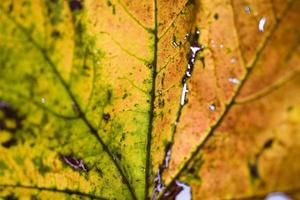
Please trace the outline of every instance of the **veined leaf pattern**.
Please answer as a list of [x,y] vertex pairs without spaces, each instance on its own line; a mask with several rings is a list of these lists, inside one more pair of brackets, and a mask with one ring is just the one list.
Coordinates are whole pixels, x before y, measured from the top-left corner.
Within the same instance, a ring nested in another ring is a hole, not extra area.
[[[299,1],[279,0],[219,0],[171,1],[159,0],[149,1],[111,0],[105,1],[79,0],[19,1],[5,0],[0,6],[0,144],[0,196],[11,198],[24,197],[58,199],[64,198],[121,199],[159,199],[174,198],[170,194],[178,180],[191,185],[193,198],[245,198],[258,197],[278,188],[288,192],[295,191],[299,187],[291,173],[299,173],[297,158],[299,154],[299,143],[295,142],[299,132],[299,96],[292,97],[299,91]],[[283,166],[271,167],[274,160],[270,159],[268,152],[274,152],[292,168],[290,173],[284,173]],[[271,178],[272,171],[284,174],[283,182],[279,184]],[[259,31],[258,24],[262,18],[266,19],[263,31]],[[271,133],[285,129],[287,137]],[[241,178],[242,189],[237,189],[236,178]],[[250,136],[243,137],[243,131]],[[280,149],[280,145],[285,146],[284,150]],[[237,148],[244,145],[245,149]],[[250,134],[257,132],[258,136]]]

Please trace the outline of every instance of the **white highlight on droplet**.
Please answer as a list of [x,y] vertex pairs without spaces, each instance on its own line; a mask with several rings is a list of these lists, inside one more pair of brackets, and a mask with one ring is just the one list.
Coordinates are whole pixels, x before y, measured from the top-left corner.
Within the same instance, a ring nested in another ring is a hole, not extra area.
[[186,95],[188,91],[187,86],[187,85],[188,84],[184,83],[181,96],[181,103],[180,103],[182,107],[185,103]]
[[166,169],[168,167],[171,157],[171,147],[167,152],[166,156],[164,161],[165,161],[164,165]]
[[186,40],[191,36],[189,35],[191,34],[187,33],[184,38]]
[[212,48],[216,47],[215,41],[214,40],[210,40],[211,46],[212,47],[214,47]]
[[220,48],[224,48],[224,44],[220,44]]
[[241,81],[236,78],[232,77],[231,76],[228,80],[230,83],[235,84],[239,84],[240,82]]
[[231,63],[235,63],[236,61],[236,57],[235,59],[234,57],[230,59],[230,61]]
[[209,107],[210,112],[211,111],[215,111],[216,110],[216,106],[214,104],[210,104]]
[[175,48],[179,46],[177,44],[174,40],[172,43],[173,47],[175,47]]
[[292,200],[290,197],[285,194],[281,192],[275,192],[268,194],[268,196],[264,199],[267,200]]
[[45,104],[46,101],[45,98],[41,98],[41,103]]
[[190,48],[194,55],[195,54],[201,49],[201,48],[197,46],[191,46]]
[[184,183],[180,182],[177,180],[176,179],[176,184],[184,189],[181,191],[180,192],[175,198],[175,200],[191,200],[192,198],[191,193],[192,195],[191,191],[191,187],[187,185]]
[[264,32],[264,27],[266,23],[266,21],[267,21],[265,17],[262,17],[259,22],[258,28],[260,32]]
[[188,77],[191,77],[191,75],[190,71],[187,71],[186,74]]
[[244,9],[247,14],[250,14],[251,12],[251,10],[249,6],[245,6],[245,8]]

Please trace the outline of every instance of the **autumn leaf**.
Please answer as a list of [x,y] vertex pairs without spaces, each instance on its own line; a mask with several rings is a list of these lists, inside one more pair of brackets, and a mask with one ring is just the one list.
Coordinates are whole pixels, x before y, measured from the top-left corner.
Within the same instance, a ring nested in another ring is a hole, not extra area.
[[19,198],[56,199],[173,199],[182,192],[188,184],[191,188],[193,199],[218,199],[263,198],[271,191],[282,191],[297,197],[300,186],[297,179],[300,174],[299,156],[300,88],[299,32],[300,2],[296,0],[225,0],[166,1],[162,0],[132,1],[128,0],[102,1],[82,0],[20,1],[4,0],[0,6],[0,182],[0,196],[8,199]]

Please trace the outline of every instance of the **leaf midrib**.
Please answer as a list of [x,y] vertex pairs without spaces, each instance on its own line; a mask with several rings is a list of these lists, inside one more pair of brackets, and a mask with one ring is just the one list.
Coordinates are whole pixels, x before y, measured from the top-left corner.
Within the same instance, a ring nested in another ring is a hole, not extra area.
[[154,43],[153,53],[153,57],[152,66],[153,64],[152,71],[152,81],[151,94],[149,116],[149,120],[147,138],[146,162],[145,179],[145,189],[144,200],[148,199],[149,192],[150,186],[150,179],[149,181],[150,176],[151,156],[151,140],[153,128],[154,113],[155,103],[156,78],[157,74],[157,62],[158,50],[157,52],[158,46],[158,27],[157,4],[157,0],[153,0],[154,6],[154,14],[153,12],[154,18],[154,24],[153,35],[154,39],[153,43]]

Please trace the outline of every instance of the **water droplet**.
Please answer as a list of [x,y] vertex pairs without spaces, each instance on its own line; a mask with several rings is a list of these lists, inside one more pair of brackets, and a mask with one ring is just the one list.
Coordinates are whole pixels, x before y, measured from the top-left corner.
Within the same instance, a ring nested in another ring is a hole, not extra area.
[[214,47],[212,48],[216,47],[215,41],[214,40],[210,40],[211,46],[212,47]]
[[216,109],[216,108],[215,104],[210,104],[209,107],[210,112],[211,111],[215,111]]
[[232,63],[236,63],[236,57],[235,59],[234,57],[230,59],[231,64]]
[[178,47],[179,45],[174,41],[173,40],[172,44],[174,48]]
[[236,78],[232,77],[231,77],[228,79],[230,83],[235,84],[239,84],[240,82],[241,81]]
[[186,71],[186,75],[187,77],[191,77],[191,75],[190,71]]
[[190,48],[193,54],[193,55],[197,53],[197,52],[201,50],[201,47],[197,46],[191,46]]
[[224,48],[224,44],[220,44],[220,48]]
[[46,101],[45,98],[41,98],[41,103],[45,104]]
[[186,95],[188,91],[187,86],[187,85],[188,84],[184,83],[181,96],[181,99],[180,103],[182,107],[185,103],[186,101]]
[[251,12],[251,10],[249,6],[245,6],[244,9],[247,14],[250,14]]
[[264,27],[266,23],[266,21],[267,21],[265,17],[262,17],[259,22],[258,28],[260,32],[264,32]]
[[174,182],[176,182],[176,186],[177,185],[180,187],[182,187],[182,191],[180,191],[178,195],[175,198],[175,200],[191,200],[192,198],[191,187],[186,184],[181,182],[177,180]]
[[191,36],[189,35],[191,34],[187,33],[184,38],[186,40]]
[[267,200],[292,200],[290,197],[285,194],[281,192],[275,192],[268,194],[268,196],[264,199]]
[[180,46],[181,46],[181,42],[179,42],[181,41],[177,42],[177,39],[175,35],[173,35],[172,42],[173,47],[176,48]]

